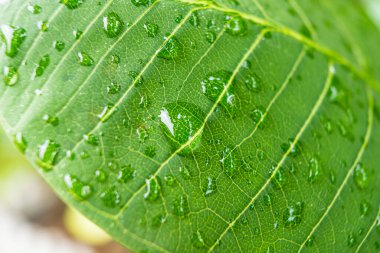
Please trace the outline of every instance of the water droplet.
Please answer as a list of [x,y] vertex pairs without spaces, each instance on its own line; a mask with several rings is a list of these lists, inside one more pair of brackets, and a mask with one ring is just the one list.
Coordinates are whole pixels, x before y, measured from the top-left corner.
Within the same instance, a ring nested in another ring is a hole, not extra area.
[[193,12],[190,17],[189,20],[189,22],[192,26],[197,27],[200,25],[200,20],[199,16],[197,12]]
[[368,213],[370,209],[370,203],[368,201],[364,200],[362,200],[360,204],[360,212],[362,216],[366,216]]
[[360,189],[366,189],[369,185],[369,176],[366,168],[360,163],[355,167],[354,174],[354,179],[356,186]]
[[48,66],[50,63],[50,56],[48,55],[44,55],[40,60],[38,64],[36,66],[32,75],[32,78],[30,79],[34,80],[36,76],[37,77],[42,76],[45,70]]
[[302,202],[298,202],[293,205],[288,206],[284,211],[283,214],[283,221],[286,227],[294,227],[298,225],[302,220],[302,215],[304,207],[303,203]]
[[164,180],[168,186],[172,186],[174,185],[176,180],[174,179],[176,178],[171,175],[168,175],[164,177]]
[[305,244],[307,248],[308,247],[311,247],[313,245],[314,241],[314,240],[313,236],[310,236],[307,240]]
[[59,124],[59,120],[56,116],[52,116],[47,114],[45,115],[44,115],[42,119],[48,124],[51,124],[53,126],[57,126]]
[[207,41],[211,44],[215,42],[216,38],[216,34],[212,31],[208,31],[205,33],[205,37]]
[[253,120],[254,125],[257,125],[260,123],[260,125],[261,126],[263,126],[262,122],[259,121],[264,121],[263,116],[264,118],[265,110],[263,107],[259,106],[260,107],[255,108],[251,114],[251,116],[250,114],[252,120]]
[[83,66],[92,66],[94,63],[94,61],[87,53],[81,52],[78,53],[79,63]]
[[80,153],[80,158],[83,160],[88,159],[90,157],[87,151],[83,151],[81,152]]
[[139,126],[136,130],[137,135],[140,142],[140,143],[144,143],[149,137],[149,135],[148,128],[145,126]]
[[127,74],[132,78],[133,78],[135,85],[136,86],[140,86],[142,85],[144,81],[142,76],[139,77],[139,73],[138,73],[134,71],[131,71]]
[[121,85],[113,82],[108,86],[107,87],[107,93],[112,95],[115,94],[119,93],[121,89]]
[[95,146],[99,145],[99,137],[95,135],[89,134],[85,135],[83,137],[86,142],[91,145]]
[[72,161],[74,160],[76,155],[75,154],[75,153],[69,150],[67,150],[66,153],[66,158]]
[[46,170],[48,170],[52,169],[55,164],[56,160],[57,157],[60,150],[59,145],[55,142],[51,140],[46,140],[43,144],[39,145],[37,154],[37,158],[36,163],[42,168]]
[[106,181],[108,177],[107,173],[103,170],[101,169],[99,169],[95,171],[95,177],[98,182],[104,182]]
[[265,194],[263,197],[264,204],[268,206],[271,206],[272,204],[272,200],[270,195],[269,194]]
[[149,201],[153,201],[157,200],[160,196],[161,192],[161,188],[160,184],[159,179],[158,177],[151,177],[150,179],[146,179],[145,182],[146,182],[147,190],[145,194],[144,195],[144,199]]
[[117,55],[112,55],[111,58],[111,62],[115,64],[119,64],[121,60],[119,56]]
[[131,0],[131,3],[137,7],[143,6],[147,6],[151,4],[152,2],[152,0]]
[[64,4],[69,9],[75,9],[79,7],[83,2],[83,0],[60,0],[60,3]]
[[175,19],[176,24],[177,23],[181,23],[182,19],[183,21],[183,16],[182,15],[178,15]]
[[88,199],[91,195],[93,191],[91,186],[81,181],[76,177],[72,175],[68,174],[65,174],[64,177],[64,181],[66,185],[73,194],[77,197],[82,200]]
[[296,143],[294,143],[294,139],[290,139],[289,138],[288,143],[285,143],[281,144],[281,149],[282,149],[284,153],[288,152],[289,148],[290,150],[289,156],[290,155],[292,157],[296,157],[300,152],[300,146],[298,142]]
[[204,235],[201,231],[197,230],[196,233],[194,233],[191,240],[192,244],[195,248],[202,249],[206,247],[206,245],[204,239]]
[[181,195],[174,201],[173,208],[173,213],[177,216],[181,218],[185,217],[190,211],[188,203],[186,196]]
[[25,151],[27,147],[27,142],[22,133],[20,132],[19,132],[15,134],[13,139],[14,141],[14,143],[19,151],[23,153],[25,153]]
[[113,38],[119,35],[121,32],[124,26],[124,24],[121,20],[119,16],[114,12],[110,12],[105,16],[103,18],[103,27],[106,34],[109,38]]
[[354,235],[352,234],[354,233],[350,233],[348,236],[347,243],[350,248],[354,246],[356,243],[356,239]]
[[54,41],[53,44],[53,48],[54,48],[58,51],[60,52],[65,49],[65,43],[62,41]]
[[232,73],[227,71],[221,70],[222,71],[215,72],[208,74],[206,78],[204,78],[201,82],[202,91],[211,101],[215,102],[219,101],[221,95],[224,91],[228,84],[229,87],[220,101],[221,105],[232,115],[234,113],[235,101],[235,96],[233,92],[232,86],[233,82],[231,79]]
[[242,36],[246,34],[247,30],[247,26],[244,20],[239,16],[226,16],[226,30],[230,35],[237,36]]
[[37,14],[41,13],[42,9],[42,7],[36,4],[29,3],[27,7],[28,11],[32,13],[33,14]]
[[330,102],[333,103],[337,104],[345,108],[348,107],[349,103],[348,101],[349,97],[349,93],[348,92],[343,85],[336,75],[333,80],[327,95]]
[[261,91],[261,82],[259,78],[256,75],[252,74],[251,74],[246,77],[244,82],[246,86],[249,90],[254,92],[257,93]]
[[12,66],[5,66],[3,69],[3,79],[4,83],[8,86],[13,86],[17,83],[18,79],[18,72],[16,68]]
[[154,38],[155,37],[156,37],[159,32],[159,26],[157,24],[148,22],[143,25],[145,26],[143,26],[148,35],[148,37]]
[[79,30],[75,30],[74,29],[73,34],[76,40],[78,40],[80,38],[83,33],[83,32]]
[[49,31],[48,30],[49,26],[47,21],[38,21],[37,23],[37,27],[43,32]]
[[205,188],[204,191],[205,196],[207,196],[211,195],[211,194],[216,192],[217,188],[216,181],[216,179],[211,177],[207,177],[207,183]]
[[126,165],[121,168],[121,170],[119,170],[117,178],[118,180],[124,183],[126,183],[131,180],[136,176],[136,170],[131,167],[133,166],[129,165]]
[[221,163],[223,171],[229,176],[231,177],[235,175],[239,167],[238,160],[238,158],[237,160],[233,151],[233,148],[229,147],[225,147],[223,151],[222,152],[220,163]]
[[277,188],[282,188],[286,181],[285,175],[283,170],[281,167],[276,173],[274,179],[275,179],[274,184]]
[[182,177],[182,178],[186,180],[190,179],[191,175],[189,169],[188,170],[187,166],[179,166],[179,170],[180,174]]
[[178,40],[175,36],[174,36],[169,39],[165,38],[163,39],[168,40],[167,41],[164,46],[160,49],[158,54],[157,55],[158,58],[167,59],[167,60],[171,60],[177,57],[181,49],[181,45]]
[[166,222],[167,217],[164,215],[160,214],[156,216],[152,219],[152,226],[157,228],[158,227],[162,225],[162,224]]
[[[166,105],[161,111],[159,117],[161,120],[161,127],[167,139],[174,149],[180,148],[190,140],[192,140],[191,144],[189,145],[180,152],[180,154],[187,154],[192,150],[196,149],[198,145],[201,138],[201,133],[198,132],[202,126],[204,117],[203,113],[200,108],[199,108],[193,104],[187,103],[171,103]],[[198,134],[194,139],[194,137],[198,133]]]
[[15,57],[18,53],[19,49],[24,41],[26,37],[26,31],[24,28],[13,26],[5,25],[1,25],[0,28],[0,36],[6,47],[5,52],[5,54],[9,57]]
[[119,192],[114,185],[106,190],[102,192],[101,192],[99,196],[105,206],[113,208],[114,207],[118,206],[121,202],[121,197]]
[[145,155],[151,158],[153,158],[156,154],[156,148],[152,146],[148,146],[145,150],[144,153]]
[[313,182],[317,180],[320,174],[320,165],[319,160],[315,157],[314,157],[310,159],[309,164],[309,171],[308,180],[309,182]]

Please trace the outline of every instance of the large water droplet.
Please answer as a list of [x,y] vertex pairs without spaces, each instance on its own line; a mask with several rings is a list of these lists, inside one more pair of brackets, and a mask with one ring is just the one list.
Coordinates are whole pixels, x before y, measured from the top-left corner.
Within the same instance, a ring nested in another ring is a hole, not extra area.
[[366,168],[360,163],[355,167],[354,174],[354,180],[357,187],[363,190],[364,189],[366,189],[369,185],[369,175]]
[[188,203],[186,196],[181,195],[174,201],[173,208],[173,213],[177,216],[182,218],[186,216],[190,211]]
[[60,150],[59,145],[55,142],[51,140],[46,140],[43,144],[39,145],[37,155],[37,164],[42,168],[46,170],[48,170],[52,169],[55,164],[56,160],[57,157]]
[[0,36],[6,47],[5,52],[5,54],[9,57],[15,57],[18,53],[19,49],[21,45],[24,41],[26,37],[26,31],[24,28],[13,26],[5,25],[1,25],[0,28]]
[[93,191],[91,186],[81,181],[76,177],[72,175],[68,174],[65,174],[64,177],[64,181],[66,185],[73,194],[77,197],[82,200],[84,200],[90,197]]
[[[169,60],[171,60],[177,57],[181,48],[181,45],[178,40],[175,36],[174,36],[170,38],[160,50],[157,56],[157,57]],[[167,39],[166,37],[165,39]]]
[[247,30],[247,26],[245,21],[239,16],[226,16],[226,32],[234,36],[242,36],[246,34]]
[[302,220],[302,215],[304,207],[304,205],[302,202],[298,202],[294,204],[289,206],[284,210],[283,215],[283,221],[286,227],[294,227],[298,225]]
[[144,29],[146,30],[148,37],[154,38],[155,37],[156,37],[159,31],[159,26],[157,24],[148,22],[144,24]]
[[103,26],[104,30],[109,38],[113,38],[119,35],[121,32],[124,26],[124,24],[121,20],[119,16],[114,12],[110,12],[105,16],[103,18]]
[[157,200],[160,196],[161,192],[161,188],[160,184],[159,179],[158,177],[152,177],[149,179],[144,180],[146,181],[147,190],[145,194],[144,195],[144,199],[148,200],[149,201],[153,201]]
[[18,79],[18,72],[16,68],[12,66],[5,66],[3,69],[3,80],[5,84],[9,86],[13,86],[17,83]]
[[[191,144],[189,145],[180,152],[181,154],[185,154],[195,149],[198,145],[201,138],[201,133],[197,132],[202,128],[204,116],[200,108],[199,108],[193,104],[187,103],[174,103],[166,104],[164,108],[161,111],[159,117],[161,120],[161,127],[167,139],[172,146],[176,150],[181,147],[185,144],[190,140],[192,140]],[[198,135],[195,138],[193,137],[198,133]]]
[[[220,101],[221,105],[233,116],[235,104],[235,96],[233,90],[233,79],[231,81],[232,73],[227,71],[221,70],[222,71],[215,72],[208,74],[206,78],[201,81],[201,85],[203,93],[212,101],[215,102]],[[225,89],[229,84],[229,87],[221,99],[220,98]]]
[[90,55],[84,52],[80,52],[78,53],[79,63],[83,66],[92,66],[94,64],[94,60],[90,57]]

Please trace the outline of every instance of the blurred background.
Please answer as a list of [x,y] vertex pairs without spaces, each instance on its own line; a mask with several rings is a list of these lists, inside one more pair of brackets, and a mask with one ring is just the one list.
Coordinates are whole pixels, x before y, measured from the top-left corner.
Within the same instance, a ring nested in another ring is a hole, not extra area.
[[[2,131],[0,125],[0,253],[72,253],[128,253],[128,251],[116,243],[97,227],[85,218],[62,203],[21,154],[15,148]],[[380,30],[380,0],[363,0],[370,15],[378,25]],[[0,9],[5,2],[12,0],[0,0]]]

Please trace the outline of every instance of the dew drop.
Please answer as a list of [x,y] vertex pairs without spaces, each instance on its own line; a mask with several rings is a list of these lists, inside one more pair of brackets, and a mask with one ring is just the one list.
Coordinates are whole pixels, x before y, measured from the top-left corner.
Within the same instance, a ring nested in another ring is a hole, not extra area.
[[15,134],[13,139],[14,143],[19,151],[23,153],[25,153],[27,146],[27,142],[25,138],[21,132],[19,132]]
[[200,19],[198,14],[197,12],[193,12],[190,17],[189,19],[189,23],[193,26],[195,27],[199,27],[200,23]]
[[216,192],[217,188],[216,181],[216,179],[211,177],[207,177],[207,183],[205,188],[204,191],[205,196],[208,196]]
[[[231,79],[233,73],[226,71],[222,70],[208,74],[201,82],[202,91],[206,96],[208,98],[213,102],[217,102],[220,100],[221,105],[233,116],[235,104],[235,96],[232,88],[233,82]],[[229,87],[221,99],[219,98],[224,91],[227,86]]]
[[154,38],[155,37],[156,37],[159,32],[159,26],[157,24],[148,22],[146,23],[145,23],[143,27],[144,27],[144,28],[147,33],[148,37]]
[[153,201],[157,200],[160,196],[161,192],[161,188],[160,184],[159,179],[158,177],[151,177],[150,179],[146,179],[145,182],[146,182],[147,190],[145,194],[144,195],[144,199],[149,201]]
[[164,177],[164,180],[168,186],[174,186],[176,180],[174,179],[176,178],[171,175],[168,175]]
[[239,165],[238,164],[238,158],[237,160],[233,151],[233,148],[226,146],[228,147],[225,147],[221,154],[221,158],[220,162],[223,170],[228,176],[233,177],[236,173],[238,169]]
[[271,206],[272,204],[272,200],[270,195],[269,194],[265,194],[263,197],[264,204],[268,206]]
[[32,78],[30,79],[34,80],[37,77],[41,76],[45,73],[44,72],[50,63],[50,56],[48,55],[44,55],[40,60],[39,62],[36,66],[32,75]]
[[38,29],[39,29],[43,32],[47,32],[49,27],[48,22],[46,21],[38,21],[37,24]]
[[140,86],[142,85],[144,81],[142,76],[139,76],[139,73],[134,71],[131,71],[127,74],[132,78],[133,78],[135,86]]
[[126,183],[134,178],[135,178],[136,174],[137,173],[135,169],[133,169],[131,165],[126,165],[121,168],[118,173],[117,178],[120,182]]
[[285,175],[283,170],[281,167],[276,173],[274,179],[275,177],[274,185],[278,188],[282,188],[286,181]]
[[83,0],[60,0],[60,3],[64,4],[68,9],[77,9],[83,2]]
[[298,142],[296,143],[294,143],[294,139],[289,139],[287,143],[285,143],[281,144],[281,148],[285,154],[287,152],[290,150],[290,153],[289,153],[291,157],[296,157],[300,152],[300,146]]
[[254,74],[250,74],[245,78],[244,82],[246,86],[249,90],[254,92],[257,93],[261,91],[261,82],[259,78],[255,75]]
[[114,185],[106,190],[101,192],[99,196],[105,206],[113,208],[117,206],[121,203],[121,197],[119,192]]
[[113,82],[111,84],[107,86],[107,93],[112,95],[115,94],[119,93],[121,89],[121,85]]
[[144,153],[145,155],[151,158],[153,158],[156,154],[156,148],[152,146],[148,146],[145,150]]
[[4,25],[0,25],[0,36],[6,47],[5,52],[6,56],[11,57],[15,57],[18,53],[19,49],[24,41],[26,37],[26,30],[23,28],[15,26]]
[[91,145],[95,146],[99,145],[99,137],[95,135],[89,134],[84,135],[83,137],[86,142],[87,143]]
[[160,214],[156,216],[152,219],[152,226],[158,228],[156,227],[160,227],[164,222],[165,224],[167,217],[164,215]]
[[82,200],[88,199],[91,195],[93,191],[91,186],[81,181],[76,177],[72,175],[68,174],[65,174],[64,176],[64,180],[65,184],[72,193],[77,197]]
[[137,135],[140,143],[144,143],[149,137],[149,135],[148,128],[145,126],[139,126],[136,130]]
[[370,209],[370,203],[368,201],[364,200],[362,200],[360,204],[360,212],[362,216],[366,216],[368,213]]
[[18,76],[18,72],[16,68],[12,66],[5,66],[3,69],[3,80],[5,84],[5,85],[9,86],[13,86],[17,83],[19,75]]
[[286,227],[294,227],[301,223],[302,219],[302,215],[304,207],[304,205],[302,202],[298,202],[294,204],[289,206],[284,210],[283,215],[283,221]]
[[[252,120],[253,120],[254,125],[258,125],[262,120],[264,120],[263,118],[265,113],[265,109],[263,107],[259,106],[260,107],[255,108],[251,114],[251,116],[250,114]],[[260,124],[261,127],[264,124]]]
[[51,140],[46,140],[43,144],[39,145],[37,154],[37,158],[36,163],[42,168],[46,170],[48,170],[52,169],[55,164],[56,160],[57,157],[60,150],[59,145],[55,142]]
[[27,7],[28,11],[32,13],[33,14],[37,14],[41,13],[42,9],[42,7],[36,4],[29,3]]
[[351,233],[348,235],[347,244],[350,248],[354,246],[356,243],[356,239],[354,235],[352,234],[354,233]]
[[244,20],[239,16],[226,16],[226,30],[230,35],[237,36],[242,36],[246,34],[247,30],[247,26]]
[[58,51],[60,52],[64,50],[65,48],[65,43],[62,41],[54,41],[53,44],[53,48],[54,48]]
[[195,248],[202,249],[206,247],[206,245],[204,239],[204,235],[201,231],[197,230],[196,233],[194,233],[191,240],[192,244]]
[[180,50],[181,50],[181,45],[178,40],[175,36],[174,36],[167,40],[167,38],[165,37],[164,39],[168,41],[165,44],[159,51],[157,55],[158,58],[169,60],[175,59],[178,55]]
[[59,120],[58,117],[54,116],[52,116],[47,114],[43,116],[43,120],[48,124],[51,124],[53,126],[57,126],[59,124]]
[[74,29],[73,34],[76,40],[78,40],[80,38],[83,33],[83,32],[79,30],[75,30]]
[[366,168],[360,163],[355,167],[354,174],[354,179],[355,183],[358,188],[363,190],[367,188],[369,185],[369,176]]
[[95,171],[95,179],[99,182],[104,182],[106,181],[108,177],[107,173],[103,170],[101,169],[99,169]]
[[182,177],[182,178],[186,180],[190,179],[191,175],[189,169],[188,170],[187,166],[179,166],[179,170],[180,174]]
[[310,159],[309,164],[309,170],[308,181],[310,182],[314,182],[319,178],[320,174],[320,164],[318,159],[314,157]]
[[173,206],[173,213],[177,216],[181,218],[184,218],[190,211],[188,203],[186,196],[181,195],[174,201]]
[[131,0],[131,3],[137,7],[143,6],[147,6],[151,4],[152,1],[148,0]]
[[216,34],[212,31],[208,31],[205,33],[205,37],[207,41],[211,44],[215,42],[216,38]]
[[310,236],[307,240],[305,244],[307,247],[311,247],[313,245],[314,241],[314,240],[313,236]]
[[87,53],[83,52],[79,52],[78,55],[79,63],[83,66],[92,66],[94,63],[94,61]]
[[106,34],[109,38],[113,38],[118,36],[121,32],[124,26],[124,24],[121,20],[119,16],[114,12],[110,12],[105,16],[103,18],[103,27]]
[[160,125],[163,131],[165,136],[172,147],[176,150],[181,147],[187,143],[191,140],[191,143],[180,152],[180,154],[186,154],[193,150],[197,148],[201,137],[201,133],[198,133],[202,127],[204,115],[200,108],[193,104],[187,103],[174,103],[166,104],[160,113],[159,117],[161,121]]
[[119,56],[117,55],[112,55],[111,58],[111,62],[115,64],[119,64],[121,60]]

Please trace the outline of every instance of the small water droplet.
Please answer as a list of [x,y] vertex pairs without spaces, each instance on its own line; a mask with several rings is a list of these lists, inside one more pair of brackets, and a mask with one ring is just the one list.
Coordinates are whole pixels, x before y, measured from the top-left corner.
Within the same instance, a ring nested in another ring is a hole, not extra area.
[[354,235],[352,234],[354,233],[351,233],[348,235],[347,244],[350,248],[354,246],[356,243],[356,239]]
[[197,230],[196,233],[194,233],[191,240],[192,244],[195,248],[202,249],[206,247],[206,245],[204,239],[204,235],[201,231]]
[[189,23],[193,26],[195,27],[199,27],[200,23],[200,19],[198,14],[197,12],[193,12],[190,17],[189,19]]
[[167,217],[165,215],[161,214],[160,214],[156,216],[152,219],[152,226],[158,228],[156,227],[160,227],[164,222],[165,224]]
[[251,119],[252,119],[255,126],[259,124],[260,122],[260,127],[264,126],[263,125],[262,122],[264,121],[265,109],[263,107],[259,106],[260,107],[255,108],[251,114]]
[[83,160],[88,159],[90,156],[87,151],[83,151],[81,152],[80,153],[80,158]]
[[233,151],[233,148],[226,146],[222,152],[220,162],[223,170],[228,176],[233,177],[236,173],[239,168],[238,159],[237,160]]
[[152,2],[152,0],[131,0],[131,3],[137,7],[144,6],[149,6]]
[[93,191],[91,186],[81,181],[76,177],[72,175],[68,174],[65,174],[64,177],[64,181],[69,190],[77,197],[82,200],[88,199],[91,195]]
[[112,95],[115,94],[119,93],[121,89],[121,85],[113,82],[111,84],[107,86],[107,93]]
[[164,180],[168,186],[174,186],[176,180],[174,176],[170,175],[168,175],[164,177]]
[[181,175],[183,179],[187,180],[190,179],[191,175],[191,174],[188,168],[186,167],[188,166],[179,166],[179,170],[180,174]]
[[32,13],[33,14],[37,14],[41,13],[42,9],[42,7],[36,4],[29,3],[27,7],[28,11]]
[[313,245],[314,241],[314,240],[313,236],[310,236],[307,240],[305,244],[307,248],[308,247],[311,247]]
[[294,227],[301,223],[302,219],[302,215],[304,207],[304,205],[302,202],[298,202],[294,204],[289,206],[284,210],[283,215],[283,221],[286,227]]
[[33,80],[37,77],[42,76],[46,68],[47,68],[50,63],[50,57],[49,55],[45,55],[40,59],[39,63],[36,66],[32,75],[31,80]]
[[75,9],[79,7],[83,2],[83,0],[60,0],[60,3],[64,4],[68,9]]
[[[187,103],[171,103],[166,105],[161,111],[159,117],[161,121],[160,125],[167,139],[173,148],[176,149],[180,148],[190,140],[192,140],[191,144],[189,145],[180,152],[181,155],[186,154],[193,150],[197,148],[202,135],[198,132],[202,126],[203,122],[204,115],[200,108],[199,108],[193,104]],[[198,134],[195,138],[193,137]]]
[[65,48],[65,43],[62,41],[54,41],[53,44],[53,48],[54,48],[58,51],[60,52],[64,50]]
[[254,92],[257,93],[261,91],[261,82],[259,78],[255,75],[254,74],[250,74],[245,78],[244,82],[246,86],[249,90]]
[[25,138],[21,132],[19,132],[15,134],[13,139],[14,141],[14,143],[19,151],[23,153],[25,153],[25,151],[27,147],[27,142]]
[[137,171],[134,169],[133,169],[131,165],[126,165],[121,168],[121,170],[119,170],[117,178],[118,180],[124,183],[126,183],[134,178],[135,178]]
[[48,23],[45,19],[45,21],[38,21],[37,24],[38,29],[39,29],[43,32],[47,32],[49,27]]
[[86,53],[84,52],[80,52],[78,53],[79,63],[83,66],[92,66],[94,64],[94,60]]
[[118,36],[121,32],[124,26],[124,24],[121,20],[119,16],[114,12],[110,12],[105,16],[103,18],[103,27],[106,34],[109,38],[113,38]]
[[211,194],[216,192],[217,188],[216,181],[216,179],[211,177],[207,177],[207,183],[205,188],[204,191],[205,196],[207,196],[211,195]]
[[144,143],[149,137],[148,127],[144,126],[139,126],[136,130],[137,135],[140,142],[140,143]]
[[151,158],[153,158],[156,154],[156,148],[152,146],[148,146],[145,150],[144,153],[145,155]]
[[370,209],[370,203],[368,201],[364,200],[362,200],[360,204],[360,212],[362,216],[366,216],[368,213]]
[[78,40],[80,38],[83,33],[83,32],[79,30],[75,30],[74,29],[73,34],[76,40]]
[[247,31],[247,27],[246,23],[243,18],[242,18],[239,16],[226,16],[226,30],[230,35],[237,36],[241,36],[245,35]]
[[37,158],[36,163],[42,168],[46,170],[48,170],[52,169],[55,164],[56,160],[57,157],[60,150],[60,145],[59,145],[55,142],[51,140],[46,140],[44,143],[38,146]]
[[281,167],[276,173],[274,179],[275,179],[274,184],[277,188],[282,188],[284,185],[286,181],[285,175],[283,170]]
[[117,55],[112,55],[111,58],[111,62],[115,64],[119,64],[121,60],[119,56]]
[[166,37],[163,39],[167,40],[164,46],[160,49],[157,55],[158,58],[166,59],[167,60],[171,60],[175,58],[179,55],[179,51],[182,49],[181,45],[178,40],[175,36],[174,36],[168,39]]
[[139,73],[134,71],[131,71],[127,74],[132,78],[133,78],[135,85],[136,86],[140,86],[142,85],[144,81],[142,76],[139,77]]
[[190,211],[190,210],[186,196],[181,195],[174,201],[173,206],[173,213],[177,216],[181,218],[184,218]]
[[13,86],[17,83],[19,75],[18,76],[18,72],[16,68],[12,66],[4,66],[3,71],[3,79],[4,83],[8,86]]
[[160,184],[159,179],[158,177],[151,177],[150,179],[146,179],[145,182],[146,182],[147,190],[145,194],[144,195],[144,199],[149,201],[153,201],[157,200],[160,196],[161,192],[161,188]]
[[265,194],[263,197],[264,204],[268,206],[271,206],[272,204],[272,200],[270,195],[269,194]]
[[107,173],[103,170],[101,169],[99,169],[95,171],[95,179],[99,182],[104,182],[106,181],[108,177]]
[[309,164],[309,170],[308,181],[311,182],[315,182],[318,178],[320,175],[320,165],[319,160],[315,157],[314,157],[310,159]]
[[0,28],[0,36],[6,47],[5,52],[6,56],[11,57],[15,57],[18,53],[19,49],[24,41],[26,37],[26,31],[25,29],[21,27],[5,25],[1,25]]
[[205,37],[207,41],[211,44],[215,42],[216,38],[216,36],[215,32],[211,31],[207,31],[205,34]]
[[288,142],[286,143],[281,144],[281,149],[282,149],[284,153],[288,152],[289,148],[290,149],[290,153],[289,153],[291,157],[296,157],[300,152],[300,146],[299,142],[295,143],[294,144],[294,139],[288,139]]
[[49,115],[47,114],[45,114],[42,119],[48,124],[51,124],[53,126],[57,126],[59,124],[59,120],[58,117]]
[[143,27],[144,27],[144,28],[147,33],[148,37],[154,38],[155,37],[156,37],[159,32],[159,26],[157,24],[148,22],[146,23],[145,23]]
[[115,186],[112,186],[106,190],[101,192],[99,196],[105,206],[113,208],[117,206],[121,203],[121,196],[119,192],[116,188]]
[[87,143],[91,145],[95,146],[99,145],[99,137],[95,135],[89,134],[84,135],[83,137],[86,142]]
[[367,188],[369,185],[369,175],[366,168],[360,163],[355,167],[354,174],[354,179],[355,183],[358,188],[363,190]]

